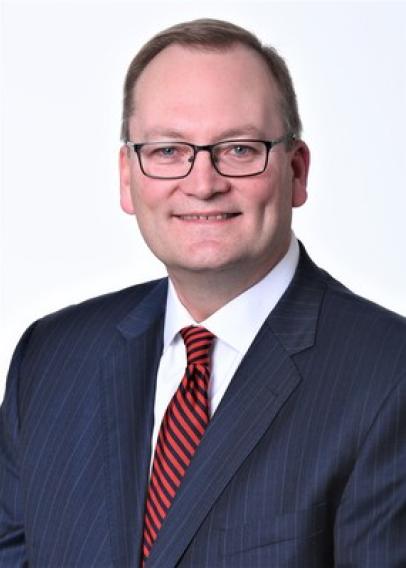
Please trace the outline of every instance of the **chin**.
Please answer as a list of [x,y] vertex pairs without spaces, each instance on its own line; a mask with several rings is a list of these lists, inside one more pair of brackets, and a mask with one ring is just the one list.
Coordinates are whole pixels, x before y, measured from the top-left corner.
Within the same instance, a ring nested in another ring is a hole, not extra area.
[[185,272],[196,273],[212,272],[221,271],[227,268],[227,264],[217,263],[210,263],[206,262],[206,263],[200,262],[202,263],[194,262],[196,263],[180,264],[172,265],[173,270],[180,270]]
[[164,254],[160,255],[155,251],[156,256],[160,259],[163,264],[169,268],[187,271],[191,271],[195,272],[209,270],[221,270],[234,263],[230,255],[226,256],[224,247],[205,247],[197,245],[195,247],[191,247],[187,250],[180,250],[174,251],[174,254]]
[[171,259],[160,259],[164,263],[168,270],[199,273],[200,272],[217,271],[221,271],[227,268],[231,263],[223,258],[199,258],[190,254],[189,257],[178,259],[173,258]]

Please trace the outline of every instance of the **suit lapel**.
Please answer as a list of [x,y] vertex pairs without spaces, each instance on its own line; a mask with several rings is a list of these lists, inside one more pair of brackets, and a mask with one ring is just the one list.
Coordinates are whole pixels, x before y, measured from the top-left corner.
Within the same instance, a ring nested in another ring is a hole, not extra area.
[[156,376],[163,343],[163,318],[166,296],[166,281],[163,281],[132,311],[120,323],[118,327],[120,331],[113,346],[106,355],[102,367],[102,401],[106,454],[105,462],[107,503],[113,554],[113,564],[118,567],[135,566],[139,561],[142,536],[144,507],[150,460],[150,442],[153,424]]
[[325,286],[318,272],[302,248],[301,261],[292,283],[258,334],[232,380],[209,426],[180,487],[146,565],[148,567],[175,566],[218,497],[241,465],[268,429],[284,404],[299,383],[301,378],[290,356],[312,346],[314,342],[319,311]]

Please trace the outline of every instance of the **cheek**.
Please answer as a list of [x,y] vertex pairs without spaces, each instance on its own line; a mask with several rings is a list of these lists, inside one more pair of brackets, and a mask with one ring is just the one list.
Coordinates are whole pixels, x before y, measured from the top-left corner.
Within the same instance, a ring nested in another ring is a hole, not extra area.
[[277,201],[277,197],[275,189],[270,183],[262,183],[254,185],[250,188],[250,192],[247,192],[246,206],[246,210],[250,212],[252,216],[257,218],[269,215],[274,208]]
[[255,224],[258,231],[265,231],[274,230],[277,225],[289,222],[291,212],[291,195],[290,190],[287,184],[280,183],[276,184],[270,183],[253,188],[250,197],[247,201],[247,208],[251,221]]
[[132,189],[132,198],[134,210],[136,216],[155,211],[163,201],[163,197],[159,187],[156,187],[156,180],[151,179],[144,176],[141,179],[139,175],[133,177],[131,185]]

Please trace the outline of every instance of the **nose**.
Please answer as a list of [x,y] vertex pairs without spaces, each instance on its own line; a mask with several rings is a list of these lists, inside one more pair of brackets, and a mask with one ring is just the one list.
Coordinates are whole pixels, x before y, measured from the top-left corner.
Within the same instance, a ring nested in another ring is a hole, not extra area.
[[220,175],[215,169],[212,163],[209,150],[201,149],[196,154],[193,166],[189,175],[182,180],[181,188],[184,193],[188,195],[192,195],[200,199],[208,200],[216,194],[227,192],[230,188],[230,179]]

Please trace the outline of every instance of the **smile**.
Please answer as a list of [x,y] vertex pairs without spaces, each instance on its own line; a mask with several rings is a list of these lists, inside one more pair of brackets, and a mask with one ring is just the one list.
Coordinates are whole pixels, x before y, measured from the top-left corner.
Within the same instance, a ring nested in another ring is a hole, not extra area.
[[180,219],[186,221],[220,221],[230,219],[240,215],[240,213],[220,213],[218,214],[195,214],[175,215]]

